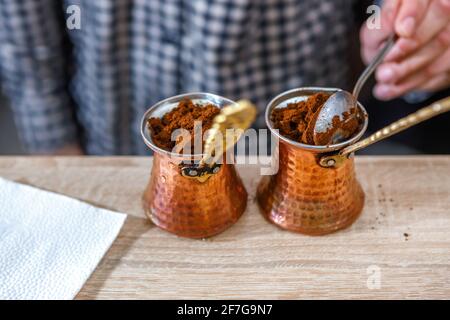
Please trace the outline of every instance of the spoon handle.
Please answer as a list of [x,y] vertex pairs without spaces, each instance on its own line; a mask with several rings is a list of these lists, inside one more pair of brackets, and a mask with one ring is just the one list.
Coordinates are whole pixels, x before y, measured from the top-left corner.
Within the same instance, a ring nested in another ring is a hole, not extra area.
[[320,162],[321,166],[326,167],[336,167],[343,163],[348,156],[353,153],[405,130],[411,127],[434,117],[440,114],[450,111],[450,97],[438,101],[427,107],[421,109],[416,112],[405,117],[376,132],[367,138],[357,143],[342,149],[338,154],[329,156],[321,157]]
[[370,64],[364,71],[359,78],[354,88],[353,95],[357,101],[359,96],[359,95],[365,83],[375,70],[382,62],[390,50],[394,45],[396,40],[398,38],[396,34],[392,34],[388,39],[384,47],[377,55]]
[[[206,164],[212,166],[222,157],[224,152],[233,147],[237,142],[241,136],[252,124],[256,117],[257,113],[256,106],[247,100],[240,100],[235,104],[222,108],[220,114],[213,119],[213,124],[211,128],[204,144],[204,155],[200,163],[201,165]],[[229,130],[233,129],[232,134]]]
[[401,119],[378,131],[369,137],[357,143],[342,150],[341,155],[348,155],[356,151],[366,147],[374,143],[378,142],[418,124],[436,116],[443,113],[450,111],[450,97],[448,97],[420,110]]

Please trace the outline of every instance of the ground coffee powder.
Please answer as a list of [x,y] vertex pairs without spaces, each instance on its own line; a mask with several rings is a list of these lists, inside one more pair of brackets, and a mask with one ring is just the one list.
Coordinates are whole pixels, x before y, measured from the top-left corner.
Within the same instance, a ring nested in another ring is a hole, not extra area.
[[159,147],[168,151],[172,151],[176,144],[183,143],[180,139],[176,141],[172,141],[172,133],[178,129],[185,129],[190,132],[192,153],[194,150],[194,125],[196,121],[201,122],[202,126],[202,136],[212,126],[214,117],[220,113],[220,109],[216,106],[212,104],[203,105],[195,104],[192,100],[185,99],[178,104],[178,106],[166,114],[161,118],[153,118],[149,119],[148,124],[153,142]]

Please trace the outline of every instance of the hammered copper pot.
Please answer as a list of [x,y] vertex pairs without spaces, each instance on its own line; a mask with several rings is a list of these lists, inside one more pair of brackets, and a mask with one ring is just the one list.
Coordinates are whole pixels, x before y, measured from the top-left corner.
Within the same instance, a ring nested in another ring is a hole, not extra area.
[[283,107],[318,92],[333,92],[338,89],[322,88],[299,88],[282,94],[275,98],[269,105],[266,111],[266,122],[273,135],[280,140],[274,156],[279,159],[279,170],[274,176],[265,176],[258,186],[257,199],[262,214],[271,222],[284,229],[309,235],[324,235],[350,226],[359,216],[363,208],[365,195],[355,175],[353,155],[349,158],[338,168],[322,168],[318,161],[322,155],[332,153],[354,143],[362,137],[368,125],[367,114],[363,106],[359,105],[364,118],[364,122],[358,134],[350,140],[336,145],[326,146],[314,146],[298,143],[280,135],[278,131],[274,129],[270,116],[273,109]]
[[191,238],[206,238],[219,234],[234,224],[245,211],[247,202],[247,193],[241,180],[233,164],[225,164],[215,167],[212,174],[204,181],[183,175],[182,171],[196,170],[195,162],[201,159],[203,155],[182,155],[169,152],[158,147],[153,143],[147,124],[148,119],[152,117],[161,117],[172,109],[176,107],[181,100],[186,98],[190,99],[195,103],[205,104],[212,103],[221,108],[234,102],[219,96],[203,93],[195,93],[172,97],[157,104],[148,110],[142,119],[142,135],[146,144],[154,151],[153,163],[150,181],[144,193],[143,204],[146,214],[156,226],[179,236]]

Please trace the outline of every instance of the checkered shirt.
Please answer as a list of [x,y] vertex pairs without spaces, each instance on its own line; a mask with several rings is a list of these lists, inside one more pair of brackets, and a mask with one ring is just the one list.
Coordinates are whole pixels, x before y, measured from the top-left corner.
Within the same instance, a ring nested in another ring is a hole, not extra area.
[[[144,154],[148,152],[139,135],[140,119],[146,109],[160,100],[180,93],[196,91],[216,93],[232,99],[247,98],[255,102],[261,110],[257,125],[263,126],[263,111],[269,100],[282,91],[301,86],[347,86],[349,33],[354,21],[354,0],[86,0],[0,0],[0,71],[2,86],[10,100],[22,140],[29,152],[48,152],[70,143],[80,142],[88,154],[102,155],[119,154]],[[81,29],[70,30],[66,25],[67,10],[73,4],[80,9]]]

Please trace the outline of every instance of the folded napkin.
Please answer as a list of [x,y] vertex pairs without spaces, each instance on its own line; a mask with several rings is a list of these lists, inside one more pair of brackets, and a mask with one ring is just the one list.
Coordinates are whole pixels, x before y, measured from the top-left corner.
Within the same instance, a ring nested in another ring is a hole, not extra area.
[[117,236],[124,222],[126,215],[94,207],[74,199],[5,180],[0,177],[0,299],[70,299],[74,298]]

